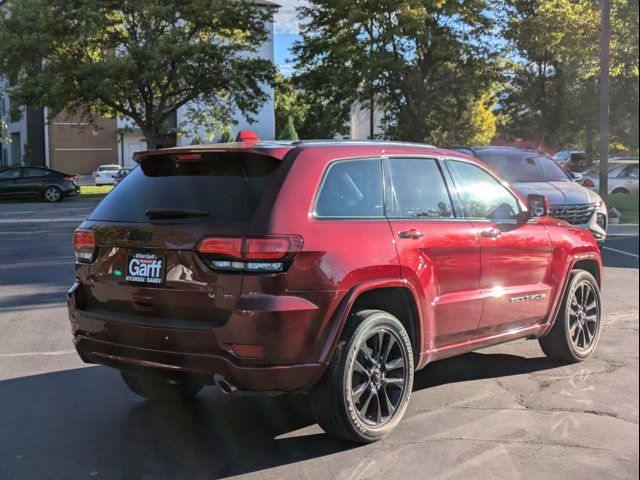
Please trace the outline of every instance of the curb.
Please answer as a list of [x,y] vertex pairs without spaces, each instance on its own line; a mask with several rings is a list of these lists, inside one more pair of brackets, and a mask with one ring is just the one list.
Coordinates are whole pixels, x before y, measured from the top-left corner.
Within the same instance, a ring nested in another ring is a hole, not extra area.
[[610,224],[607,229],[607,234],[610,235],[639,236],[639,224]]
[[22,218],[4,219],[0,219],[0,224],[16,224],[39,223],[49,224],[56,223],[75,223],[79,224],[83,222],[87,217],[86,215],[79,217],[71,217],[49,218]]

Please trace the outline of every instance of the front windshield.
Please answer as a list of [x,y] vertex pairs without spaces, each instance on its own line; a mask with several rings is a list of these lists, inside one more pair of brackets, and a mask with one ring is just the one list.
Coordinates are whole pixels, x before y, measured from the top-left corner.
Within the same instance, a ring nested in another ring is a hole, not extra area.
[[572,181],[568,174],[551,158],[543,154],[529,151],[501,151],[491,150],[486,152],[480,151],[477,152],[477,157],[511,183],[532,182],[568,182]]

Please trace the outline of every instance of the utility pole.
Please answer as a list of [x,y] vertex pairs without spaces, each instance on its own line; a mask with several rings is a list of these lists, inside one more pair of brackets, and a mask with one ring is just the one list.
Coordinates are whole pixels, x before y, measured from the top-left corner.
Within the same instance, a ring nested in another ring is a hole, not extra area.
[[599,192],[601,197],[606,200],[608,192],[608,172],[609,138],[609,79],[610,57],[610,22],[611,0],[601,0],[601,19],[600,42],[600,73],[599,96],[599,115],[600,119],[599,152],[600,159]]

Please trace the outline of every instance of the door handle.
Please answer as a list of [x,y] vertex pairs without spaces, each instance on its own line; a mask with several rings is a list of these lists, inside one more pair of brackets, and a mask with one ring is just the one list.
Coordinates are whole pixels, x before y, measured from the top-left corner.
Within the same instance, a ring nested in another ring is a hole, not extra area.
[[481,237],[495,239],[501,236],[503,234],[502,233],[499,229],[495,228],[492,228],[481,231]]
[[398,233],[398,237],[405,239],[418,239],[424,236],[424,232],[419,231],[414,229],[409,229],[411,230],[402,231]]

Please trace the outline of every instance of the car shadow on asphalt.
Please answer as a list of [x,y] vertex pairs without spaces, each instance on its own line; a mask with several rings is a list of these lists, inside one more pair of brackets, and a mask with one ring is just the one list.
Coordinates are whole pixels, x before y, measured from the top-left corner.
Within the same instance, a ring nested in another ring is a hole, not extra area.
[[[360,446],[330,438],[316,427],[305,395],[290,394],[271,397],[225,396],[215,387],[208,388],[194,401],[182,404],[165,404],[142,400],[127,390],[116,371],[103,367],[89,367],[0,381],[0,478],[72,478],[98,475],[103,478],[219,478],[253,472],[348,451]],[[522,374],[556,367],[555,363],[543,358],[525,358],[511,355],[473,353],[436,362],[416,374],[414,392],[447,383]]]

